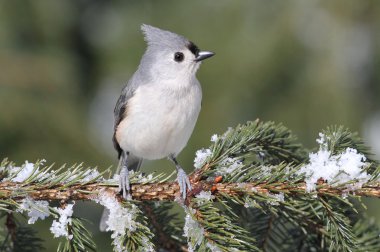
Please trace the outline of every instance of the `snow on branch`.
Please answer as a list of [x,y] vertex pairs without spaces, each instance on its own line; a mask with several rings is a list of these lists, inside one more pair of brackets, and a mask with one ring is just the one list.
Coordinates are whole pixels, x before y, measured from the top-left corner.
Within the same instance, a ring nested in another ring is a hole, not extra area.
[[[152,213],[158,213],[164,220],[167,213],[154,210],[156,206],[141,207],[142,202],[155,201],[175,201],[184,206],[186,217],[184,232],[189,251],[201,249],[210,249],[214,251],[253,251],[262,249],[257,241],[262,239],[262,234],[267,234],[278,239],[271,246],[292,240],[281,241],[281,229],[287,228],[286,233],[300,233],[294,239],[301,239],[302,234],[309,234],[303,239],[315,239],[302,241],[316,245],[325,244],[333,248],[340,246],[349,251],[358,247],[364,232],[368,234],[376,233],[378,229],[373,227],[363,228],[359,222],[349,219],[345,213],[356,210],[350,199],[362,196],[380,198],[380,164],[372,159],[369,151],[358,136],[341,127],[330,127],[321,132],[317,141],[319,148],[311,153],[298,144],[293,134],[284,126],[270,122],[262,123],[257,120],[229,129],[222,135],[212,135],[211,146],[197,151],[194,161],[195,171],[189,175],[192,188],[188,193],[186,200],[181,200],[178,183],[170,180],[172,174],[151,174],[145,175],[140,172],[130,172],[132,202],[123,200],[118,189],[119,178],[117,174],[111,179],[104,178],[107,171],[101,173],[94,169],[77,165],[55,169],[51,166],[45,166],[45,160],[34,163],[26,162],[19,167],[5,159],[0,165],[0,210],[10,212],[25,212],[29,218],[28,223],[33,223],[50,215],[55,217],[51,230],[55,236],[66,236],[66,243],[62,248],[76,246],[80,249],[94,250],[95,245],[80,219],[73,215],[73,202],[79,200],[92,201],[102,205],[108,210],[107,230],[111,231],[115,251],[133,251],[139,248],[145,251],[154,251],[153,236],[147,219],[153,219],[155,228],[162,226]],[[276,223],[287,223],[271,233],[267,230],[254,237],[255,231]],[[261,215],[258,219],[238,224],[240,215],[250,218]],[[49,206],[49,201],[59,201],[62,208],[53,208]],[[150,209],[150,214],[144,216],[143,209]],[[259,218],[266,223],[255,226]],[[169,240],[172,238],[162,237],[158,240]],[[173,241],[182,239],[177,234]],[[158,228],[162,236],[166,231]],[[242,209],[237,214],[236,205]],[[241,226],[248,225],[247,230]],[[321,251],[327,248],[318,247]],[[375,245],[380,247],[380,242]]]

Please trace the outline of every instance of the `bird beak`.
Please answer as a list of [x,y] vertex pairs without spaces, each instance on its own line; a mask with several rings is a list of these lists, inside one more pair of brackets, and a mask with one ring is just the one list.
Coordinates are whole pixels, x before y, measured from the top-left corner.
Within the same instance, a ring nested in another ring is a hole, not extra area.
[[215,53],[208,51],[200,51],[199,53],[198,51],[197,57],[195,59],[196,62],[198,62],[213,56],[214,54],[215,56]]

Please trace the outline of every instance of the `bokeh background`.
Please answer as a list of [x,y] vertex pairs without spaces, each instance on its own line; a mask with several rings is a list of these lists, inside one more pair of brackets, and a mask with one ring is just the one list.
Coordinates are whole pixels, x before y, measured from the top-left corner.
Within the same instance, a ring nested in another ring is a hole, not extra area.
[[[101,170],[117,165],[116,154],[112,146],[113,108],[122,87],[134,72],[145,49],[140,24],[146,23],[184,35],[194,41],[201,49],[214,51],[216,56],[204,62],[197,75],[202,84],[204,96],[201,114],[188,146],[178,158],[189,173],[196,149],[208,146],[211,134],[224,132],[229,127],[257,118],[282,122],[294,132],[305,146],[315,149],[318,132],[330,124],[343,124],[364,137],[379,160],[380,153],[380,5],[374,0],[307,1],[299,0],[252,1],[204,0],[182,1],[126,1],[74,0],[59,1],[35,0],[2,0],[0,4],[0,159],[7,158],[20,164],[28,160],[32,162],[42,158],[57,166],[84,162],[85,166],[97,166]],[[97,223],[102,210],[93,204],[76,204],[75,211],[78,215],[89,217],[93,223],[90,227],[101,251],[109,251],[109,235],[97,232]],[[37,223],[35,227],[45,240],[46,251],[54,251],[59,240],[53,239],[48,229],[51,221]],[[145,162],[143,171],[171,171],[175,168],[167,161]],[[380,220],[379,201],[366,200],[369,205],[368,214]]]

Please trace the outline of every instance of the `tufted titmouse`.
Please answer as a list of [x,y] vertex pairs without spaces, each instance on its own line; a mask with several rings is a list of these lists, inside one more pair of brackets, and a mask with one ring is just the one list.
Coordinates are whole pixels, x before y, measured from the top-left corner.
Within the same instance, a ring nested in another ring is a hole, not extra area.
[[184,37],[167,31],[143,24],[141,28],[148,46],[137,70],[123,89],[115,107],[114,114],[115,119],[113,140],[114,146],[118,153],[120,176],[119,188],[124,198],[129,195],[130,187],[128,171],[139,169],[143,159],[153,160],[168,157],[175,164],[177,171],[177,179],[182,197],[186,198],[186,190],[192,190],[188,177],[176,159],[177,156],[186,145],[193,130],[201,107],[202,92],[199,82],[196,77],[196,73],[200,65],[201,61],[214,55],[214,53],[206,51],[200,51],[196,45]]

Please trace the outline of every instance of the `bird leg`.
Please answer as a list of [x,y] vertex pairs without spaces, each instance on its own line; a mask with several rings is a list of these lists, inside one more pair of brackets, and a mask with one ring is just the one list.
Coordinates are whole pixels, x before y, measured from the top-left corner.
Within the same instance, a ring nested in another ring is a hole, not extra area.
[[121,164],[120,176],[119,185],[119,191],[122,192],[122,195],[124,199],[126,199],[130,198],[130,187],[129,174],[127,162],[129,152],[123,152]]
[[176,167],[177,173],[177,181],[179,185],[180,189],[180,192],[184,200],[185,198],[186,200],[186,191],[189,190],[189,191],[192,189],[189,178],[188,177],[186,173],[180,165],[174,156],[169,156],[170,160],[172,160]]

